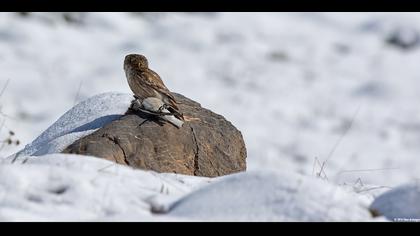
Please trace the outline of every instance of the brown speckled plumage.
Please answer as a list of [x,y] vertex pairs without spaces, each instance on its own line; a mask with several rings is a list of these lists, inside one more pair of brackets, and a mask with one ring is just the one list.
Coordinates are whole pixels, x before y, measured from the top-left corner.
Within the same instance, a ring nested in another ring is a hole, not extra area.
[[155,72],[149,68],[147,59],[145,56],[137,54],[130,54],[125,57],[124,64],[124,69],[130,89],[132,90],[134,94],[137,98],[142,100],[148,97],[155,97],[160,99],[170,107],[167,109],[174,113],[177,118],[184,120],[182,115],[179,111],[175,98],[164,84],[159,75]]

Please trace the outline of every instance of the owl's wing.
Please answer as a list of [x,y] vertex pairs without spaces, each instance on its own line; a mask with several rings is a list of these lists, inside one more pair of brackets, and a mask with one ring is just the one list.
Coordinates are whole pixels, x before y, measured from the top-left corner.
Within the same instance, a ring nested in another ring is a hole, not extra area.
[[144,76],[144,81],[146,84],[147,85],[161,93],[162,93],[167,96],[174,100],[176,100],[175,99],[168,89],[164,84],[159,75],[155,72],[151,70],[149,70],[142,73],[143,78]]
[[177,105],[176,106],[177,103],[174,97],[168,89],[164,84],[159,75],[155,72],[151,70],[149,70],[141,73],[143,80],[142,80],[145,84],[147,86],[157,91],[166,97],[169,103],[168,105],[170,105],[173,109],[172,111],[182,118],[182,114],[179,113],[179,109]]

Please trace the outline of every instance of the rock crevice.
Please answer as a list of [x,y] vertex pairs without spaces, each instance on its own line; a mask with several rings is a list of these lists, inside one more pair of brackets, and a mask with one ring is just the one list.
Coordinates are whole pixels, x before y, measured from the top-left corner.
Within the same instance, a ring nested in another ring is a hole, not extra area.
[[199,148],[196,136],[194,130],[194,128],[190,126],[193,139],[194,142],[196,147],[195,149],[194,160],[194,175],[197,175],[197,173],[199,169],[198,161],[199,159]]

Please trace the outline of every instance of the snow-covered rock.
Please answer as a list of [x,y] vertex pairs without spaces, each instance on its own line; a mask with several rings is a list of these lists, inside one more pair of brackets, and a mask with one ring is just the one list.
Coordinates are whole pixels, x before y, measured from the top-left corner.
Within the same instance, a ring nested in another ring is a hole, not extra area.
[[356,194],[322,180],[311,177],[283,171],[275,172],[261,172],[238,173],[222,178],[218,181],[194,192],[176,202],[169,214],[171,216],[210,221],[245,221],[358,221],[373,220],[368,210],[368,203],[359,198]]
[[[108,123],[121,117],[127,110],[133,97],[129,94],[107,92],[109,93],[99,94],[94,96],[81,102],[64,114],[53,124],[31,143],[15,155],[20,156],[38,156],[48,154],[61,152],[66,147],[75,141],[95,131]],[[14,156],[8,158],[14,158]]]
[[384,193],[376,198],[371,205],[370,209],[378,215],[382,215],[393,221],[415,221],[420,222],[420,183],[415,182],[415,183],[406,184],[395,188]]

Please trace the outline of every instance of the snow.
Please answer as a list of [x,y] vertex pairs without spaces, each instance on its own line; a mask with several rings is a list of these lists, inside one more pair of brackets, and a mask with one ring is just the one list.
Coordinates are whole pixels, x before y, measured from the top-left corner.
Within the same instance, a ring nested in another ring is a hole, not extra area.
[[[10,129],[15,133],[10,139],[20,141],[21,145],[3,145],[0,149],[1,163],[0,217],[4,220],[49,220],[53,219],[92,220],[177,220],[198,218],[208,220],[238,216],[238,210],[224,216],[204,210],[195,212],[186,208],[188,201],[198,201],[194,194],[206,199],[211,189],[242,182],[234,176],[221,177],[213,186],[200,178],[151,173],[121,167],[129,176],[157,176],[183,189],[173,197],[188,196],[174,213],[156,215],[144,210],[138,214],[117,200],[109,215],[105,203],[96,202],[94,194],[104,193],[106,184],[91,187],[84,179],[96,174],[91,172],[100,168],[94,163],[108,163],[91,157],[64,156],[56,153],[75,140],[94,131],[124,113],[131,99],[130,92],[122,67],[124,56],[130,53],[142,53],[148,57],[151,68],[158,72],[169,89],[199,102],[202,106],[224,116],[242,132],[248,152],[246,179],[273,178],[266,186],[279,186],[278,201],[269,203],[281,207],[293,194],[285,189],[295,187],[280,183],[278,174],[292,183],[302,180],[303,185],[316,185],[320,191],[312,196],[298,196],[299,201],[290,205],[302,211],[302,215],[266,213],[260,212],[257,219],[296,220],[377,220],[365,218],[360,202],[371,202],[385,192],[406,185],[419,177],[420,108],[417,103],[420,95],[418,64],[420,60],[420,47],[402,50],[386,42],[387,36],[398,29],[409,29],[409,34],[420,31],[420,15],[416,13],[127,13],[79,13],[82,23],[66,23],[59,13],[35,13],[25,18],[13,13],[0,13],[0,87],[0,122],[0,141],[8,139]],[[122,177],[117,174],[113,177],[98,177],[121,189],[121,198],[125,193],[139,207],[154,204],[165,209],[174,201],[171,190],[169,196],[157,194],[153,204],[141,199],[134,199],[135,191],[147,191],[133,188],[141,184],[149,184],[158,189],[159,182],[147,177],[147,181],[128,181],[124,186],[129,190],[123,190]],[[336,189],[344,203],[333,211],[316,216],[317,210],[311,204],[315,202],[324,207],[327,203],[319,198],[332,189]],[[48,194],[47,186],[57,184],[50,172],[72,186],[69,191],[75,199],[64,198],[74,207],[65,212],[65,203],[56,203],[66,194]],[[259,196],[245,196],[243,205],[252,198],[260,202],[272,200],[265,191]],[[341,215],[347,204],[356,206],[347,217]],[[34,194],[42,201],[33,203],[24,194]],[[323,181],[314,181],[314,176],[322,170]],[[18,162],[10,163],[16,152],[20,152]],[[79,167],[86,165],[87,170],[83,171],[74,166],[78,159]],[[228,198],[229,192],[227,188],[220,193]],[[176,178],[184,178],[185,184],[176,182]],[[403,41],[412,39],[404,33]],[[7,172],[14,178],[5,178]],[[83,188],[89,193],[82,196]],[[96,210],[88,208],[89,202]],[[204,188],[196,193],[196,187]]]
[[153,216],[150,210],[151,205],[147,202],[161,195],[169,195],[175,199],[185,193],[192,190],[195,186],[207,181],[206,178],[193,177],[193,187],[183,176],[179,177],[175,174],[159,174],[152,172],[136,170],[94,157],[65,154],[52,154],[39,157],[29,157],[25,163],[17,162],[13,164],[4,161],[0,166],[0,220],[15,221],[90,221],[107,220],[114,217],[119,220],[131,221],[136,220],[148,221],[163,220],[177,220],[162,216]]

